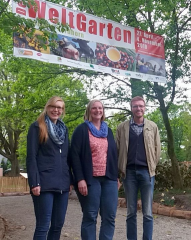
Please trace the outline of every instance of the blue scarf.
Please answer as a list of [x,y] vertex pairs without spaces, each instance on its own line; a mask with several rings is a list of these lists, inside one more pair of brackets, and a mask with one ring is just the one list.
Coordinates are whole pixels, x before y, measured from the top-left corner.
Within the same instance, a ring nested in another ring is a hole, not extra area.
[[47,126],[48,132],[48,133],[50,137],[55,143],[60,145],[64,143],[65,142],[66,132],[66,127],[64,123],[61,119],[57,119],[57,120],[56,124],[53,123],[47,115],[45,117],[45,122]]
[[108,127],[106,122],[102,121],[101,123],[100,130],[97,130],[97,129],[92,122],[91,122],[87,120],[85,120],[85,123],[88,125],[89,129],[93,136],[100,138],[104,138],[107,137],[108,133]]

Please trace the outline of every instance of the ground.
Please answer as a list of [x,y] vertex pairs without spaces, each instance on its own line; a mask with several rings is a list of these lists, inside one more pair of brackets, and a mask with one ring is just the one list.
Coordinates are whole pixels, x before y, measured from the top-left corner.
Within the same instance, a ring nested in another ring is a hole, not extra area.
[[[14,196],[0,197],[0,216],[6,219],[7,226],[5,236],[0,239],[5,240],[31,240],[34,231],[35,225],[35,219],[33,206],[32,199],[30,195],[23,196]],[[191,233],[190,220],[184,219],[175,218],[154,214],[154,227],[153,240],[190,240]],[[70,199],[66,216],[66,220],[63,228],[60,240],[80,240],[80,228],[82,216],[80,205],[77,199]],[[126,209],[122,208],[118,208],[117,212],[116,221],[116,225],[115,232],[113,240],[124,240],[126,235]],[[143,217],[141,211],[138,211],[137,216],[138,223],[137,226],[138,236],[137,240],[142,240],[142,223]],[[100,217],[98,217],[98,222],[97,233],[99,232],[99,228],[101,221]]]
[[159,202],[157,203],[163,204],[167,206],[175,206],[177,210],[178,209],[179,209],[187,211],[191,211],[191,193],[184,193],[164,192],[154,193],[154,202]]

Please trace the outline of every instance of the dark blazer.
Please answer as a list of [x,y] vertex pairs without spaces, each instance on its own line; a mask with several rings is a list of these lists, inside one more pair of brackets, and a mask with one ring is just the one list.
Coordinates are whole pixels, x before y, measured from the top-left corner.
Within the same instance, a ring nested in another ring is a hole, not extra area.
[[[90,147],[89,138],[88,127],[86,123],[81,123],[75,130],[72,137],[71,144],[70,152],[71,164],[74,176],[75,181],[76,183],[80,181],[81,180],[85,180],[88,185],[91,185],[91,181],[93,174],[92,156]],[[108,132],[108,137],[107,135],[108,144],[107,159],[106,170],[106,176],[111,179],[113,180],[117,180],[118,174],[117,150],[116,144],[111,130],[109,127]]]
[[68,150],[69,146],[68,139],[68,131],[66,132],[66,136],[64,144],[58,145],[53,142],[51,138],[48,138],[47,142],[40,144],[39,141],[39,129],[38,122],[34,122],[30,127],[28,132],[27,139],[27,154],[26,163],[28,176],[28,180],[30,188],[36,187],[37,186],[41,186],[41,191],[55,191],[60,192],[65,191],[69,191],[70,183],[70,174],[68,162],[67,158],[68,156]]

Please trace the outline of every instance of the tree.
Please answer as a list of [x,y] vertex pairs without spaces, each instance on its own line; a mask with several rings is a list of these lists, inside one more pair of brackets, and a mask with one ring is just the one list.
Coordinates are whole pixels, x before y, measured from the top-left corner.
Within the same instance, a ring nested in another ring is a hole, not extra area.
[[[144,96],[159,108],[161,112],[167,134],[168,152],[170,160],[171,158],[174,187],[181,189],[182,185],[175,148],[174,137],[168,114],[170,107],[175,100],[184,96],[185,89],[177,89],[177,84],[180,80],[185,83],[190,81],[190,52],[191,42],[189,34],[191,29],[191,3],[187,0],[161,0],[157,1],[145,0],[132,0],[128,1],[110,0],[94,0],[60,1],[54,0],[53,2],[74,7],[92,14],[106,18],[128,25],[146,30],[163,35],[165,38],[165,43],[167,67],[167,84],[163,85],[158,83],[145,82],[141,82],[135,79],[123,79],[116,77],[109,81],[109,85],[105,86],[101,93],[104,99],[109,98],[112,103],[118,104],[122,107],[133,96],[138,94]],[[10,24],[7,28],[11,33],[13,26],[15,31],[24,31],[30,29],[34,29],[34,24],[30,21],[19,18],[12,14],[8,10],[8,1],[4,0],[0,7],[0,25],[4,30],[10,20]],[[55,34],[55,29],[47,25],[47,22],[41,21],[39,24],[41,30],[44,30],[44,37],[52,35],[51,33]],[[21,25],[25,26],[24,30],[19,29]],[[63,26],[56,26],[61,27],[63,31]],[[128,115],[127,111],[123,112]],[[92,72],[89,77],[94,74]],[[98,86],[96,81],[96,89]],[[23,1],[27,4],[28,1]]]
[[114,100],[114,102],[121,105],[132,97],[138,94],[144,96],[159,108],[161,112],[167,135],[168,155],[171,160],[174,186],[176,188],[182,188],[182,182],[175,150],[174,136],[168,113],[171,105],[177,99],[185,97],[185,88],[177,88],[178,80],[186,83],[190,81],[190,55],[191,39],[189,33],[191,29],[191,3],[187,0],[161,0],[157,1],[145,0],[138,0],[122,1],[114,0],[110,1],[100,0],[79,0],[75,2],[75,7],[83,11],[102,17],[106,18],[125,24],[155,33],[162,34],[165,38],[165,44],[167,68],[167,83],[164,85],[157,83],[145,82],[141,82],[135,79],[122,79],[118,77],[113,77],[108,86],[104,81],[104,89],[100,92],[104,99],[109,98]]
[[[191,124],[190,108],[190,104],[186,102],[181,105],[177,105],[173,104],[170,106],[168,114],[173,133],[175,145],[175,151],[177,158],[178,162],[185,161],[189,161],[190,158],[191,160],[190,143]],[[163,160],[165,160],[168,158],[167,149],[167,136],[166,131],[162,117],[161,113],[159,109],[158,109],[148,114],[147,113],[147,118],[152,119],[158,126],[160,130],[160,134],[161,138],[163,153]]]
[[[59,31],[63,31],[68,27],[58,24],[53,26],[41,19],[33,21],[19,17],[12,13],[10,7],[10,0],[4,0],[0,2],[0,51],[2,54],[0,65],[0,83],[1,87],[0,96],[0,154],[9,160],[11,163],[12,176],[15,176],[19,174],[19,164],[25,165],[26,151],[26,136],[29,125],[35,120],[44,106],[48,98],[54,95],[58,95],[64,98],[66,106],[66,114],[65,121],[69,129],[70,136],[76,124],[81,122],[85,107],[88,101],[86,93],[81,82],[73,76],[74,69],[65,68],[64,66],[54,65],[26,59],[20,59],[12,56],[13,46],[12,33],[16,31],[23,33],[27,30],[31,35],[35,28],[35,24],[38,23],[39,29],[44,32],[43,38],[38,40],[46,39],[46,36],[53,38],[57,28]],[[29,4],[29,3],[35,7],[35,0],[22,0],[23,4]],[[56,1],[60,3],[62,1]],[[19,0],[14,1],[19,2]]]
[[66,112],[71,118],[67,116],[66,119],[66,124],[70,126],[70,133],[74,127],[74,122],[79,122],[78,118],[81,118],[84,112],[85,106],[88,101],[85,91],[81,82],[70,75],[65,74],[65,67],[57,65],[49,64],[26,59],[17,59],[13,57],[9,58],[5,58],[0,64],[0,83],[1,87],[0,98],[0,154],[11,161],[12,176],[15,176],[19,174],[19,158],[23,163],[26,156],[26,134],[29,126],[37,117],[42,110],[48,98],[54,95],[59,95],[65,100],[66,108]]

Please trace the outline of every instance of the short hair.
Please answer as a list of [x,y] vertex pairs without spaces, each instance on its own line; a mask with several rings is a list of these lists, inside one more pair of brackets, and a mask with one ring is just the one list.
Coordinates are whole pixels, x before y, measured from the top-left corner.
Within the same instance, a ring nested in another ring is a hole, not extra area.
[[102,104],[103,108],[103,115],[101,119],[101,121],[104,121],[105,119],[105,111],[103,103],[99,100],[93,99],[95,100],[91,100],[88,104],[86,108],[84,116],[84,120],[92,121],[91,114],[90,114],[92,106],[95,102],[100,102]]
[[132,109],[132,103],[135,101],[143,101],[145,106],[145,101],[142,97],[138,96],[136,96],[132,98],[130,102],[130,105]]

